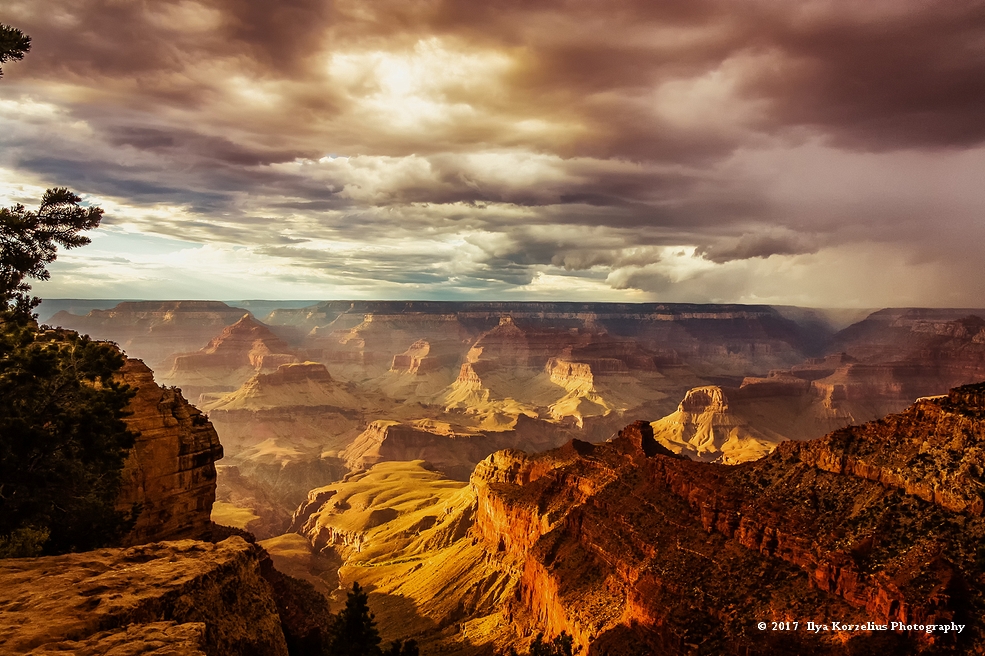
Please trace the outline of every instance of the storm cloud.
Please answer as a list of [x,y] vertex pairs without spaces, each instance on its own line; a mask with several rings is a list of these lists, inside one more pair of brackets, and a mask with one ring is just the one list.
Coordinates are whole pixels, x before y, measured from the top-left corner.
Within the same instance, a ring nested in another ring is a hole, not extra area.
[[[46,186],[66,185],[106,208],[105,238],[60,260],[41,293],[64,296],[144,296],[259,296],[447,298],[485,297],[775,302],[809,305],[981,305],[985,198],[985,2],[703,0],[586,2],[290,0],[274,4],[252,0],[7,0],[0,19],[32,35],[33,50],[24,60],[6,66],[0,89],[0,200],[30,204]],[[140,239],[155,240],[162,252],[142,256]],[[194,286],[219,277],[225,287]]]

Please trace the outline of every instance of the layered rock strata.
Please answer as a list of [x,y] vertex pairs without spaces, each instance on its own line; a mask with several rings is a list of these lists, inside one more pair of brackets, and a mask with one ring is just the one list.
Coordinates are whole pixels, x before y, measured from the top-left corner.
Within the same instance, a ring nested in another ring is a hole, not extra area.
[[834,346],[865,364],[893,365],[903,383],[908,385],[907,394],[915,391],[919,394],[940,393],[948,388],[985,378],[985,310],[949,309],[888,309],[878,311],[834,336]]
[[188,403],[177,389],[160,387],[154,382],[153,373],[141,360],[127,360],[118,378],[137,390],[127,409],[132,413],[126,420],[129,429],[137,434],[136,441],[125,462],[122,474],[122,487],[117,505],[120,510],[128,511],[136,505],[140,511],[134,527],[124,540],[125,544],[136,544],[167,539],[208,537],[210,528],[210,514],[215,497],[216,475],[215,462],[223,457],[223,450],[214,427],[198,409]]
[[693,459],[726,464],[735,464],[760,458],[772,451],[784,437],[753,426],[748,419],[732,409],[729,397],[724,389],[718,386],[706,386],[689,390],[675,412],[651,424],[656,440],[675,453],[683,454]]
[[311,362],[281,364],[273,373],[257,373],[236,390],[202,405],[222,435],[227,455],[232,462],[283,463],[320,458],[324,452],[343,450],[366,425],[366,414],[383,406],[380,395],[366,394],[352,383],[347,383],[334,379],[323,364]]
[[[529,457],[519,452],[499,452],[478,465],[470,483],[478,499],[475,527],[487,549],[507,570],[519,572],[519,595],[510,616],[553,634],[565,630],[592,654],[669,653],[858,653],[862,651],[908,652],[951,650],[976,653],[985,647],[980,617],[985,604],[985,566],[980,545],[985,533],[982,511],[985,432],[985,385],[957,389],[946,397],[923,400],[900,415],[839,431],[820,440],[784,444],[762,460],[732,467],[692,462],[671,456],[654,442],[648,423],[635,423],[609,444],[595,445],[576,441],[556,451]],[[867,631],[822,634],[762,632],[754,621],[795,621],[828,624],[835,617],[846,623],[964,624],[963,633]]]
[[298,354],[285,342],[264,325],[245,313],[238,321],[226,327],[204,347],[195,352],[175,354],[170,360],[162,378],[166,383],[180,386],[189,394],[196,397],[201,394],[233,391],[256,373],[275,371],[280,365],[299,361]]

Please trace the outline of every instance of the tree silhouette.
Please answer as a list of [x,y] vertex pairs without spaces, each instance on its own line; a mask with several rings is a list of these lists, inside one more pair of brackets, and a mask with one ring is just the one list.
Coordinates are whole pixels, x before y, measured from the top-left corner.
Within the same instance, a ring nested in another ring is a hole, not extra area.
[[[26,52],[30,50],[31,40],[29,36],[25,35],[18,29],[4,24],[0,24],[0,64],[5,63],[11,60],[21,60]],[[0,76],[2,76],[2,68],[0,68]]]
[[[544,632],[539,632],[531,644],[529,649],[528,656],[573,656],[579,653],[581,648],[574,648],[573,637],[564,631],[559,634],[552,641],[544,641]],[[509,656],[518,656],[514,648],[509,649]]]
[[384,650],[379,647],[381,639],[376,628],[374,615],[369,610],[367,592],[355,581],[352,588],[348,594],[345,608],[337,615],[331,628],[326,656],[419,656],[418,644],[413,640],[391,642],[390,646]]
[[[63,187],[46,191],[36,212],[19,205],[0,209],[0,558],[92,549],[111,544],[132,527],[133,515],[116,509],[124,459],[135,438],[124,421],[133,391],[113,378],[123,365],[124,357],[114,345],[92,341],[71,331],[40,330],[31,311],[40,301],[29,296],[25,278],[49,279],[47,265],[56,259],[57,247],[74,248],[90,243],[81,232],[98,226],[103,211],[98,207],[82,208],[78,196]],[[21,59],[30,47],[30,38],[15,28],[0,24],[0,63]]]
[[381,640],[375,625],[375,619],[368,606],[368,594],[354,581],[352,589],[348,594],[345,607],[338,615],[333,624],[329,644],[329,655],[334,656],[378,656],[381,652],[379,645]]
[[388,649],[382,652],[384,656],[419,656],[419,650],[416,641],[412,639],[404,641],[393,641]]
[[37,211],[31,211],[19,204],[9,208],[0,208],[0,306],[0,310],[11,308],[21,314],[27,315],[40,301],[29,296],[30,286],[24,282],[25,277],[44,280],[51,278],[46,266],[56,259],[58,245],[68,250],[89,244],[91,239],[79,233],[99,226],[103,211],[100,207],[80,207],[81,198],[64,187],[46,190]]

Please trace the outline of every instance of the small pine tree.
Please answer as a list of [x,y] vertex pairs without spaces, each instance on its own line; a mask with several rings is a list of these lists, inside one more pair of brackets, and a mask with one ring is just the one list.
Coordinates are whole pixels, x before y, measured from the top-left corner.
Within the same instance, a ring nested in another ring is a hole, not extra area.
[[419,650],[416,641],[412,639],[404,641],[393,641],[388,649],[382,652],[383,656],[419,656]]
[[345,607],[336,617],[331,630],[328,653],[332,656],[379,656],[382,652],[379,646],[381,639],[376,628],[374,616],[370,611],[368,605],[368,594],[354,581],[352,590],[348,594]]
[[[31,44],[31,38],[16,28],[4,24],[0,24],[0,64],[5,63],[11,60],[19,60],[23,59],[24,54],[30,50]],[[0,77],[2,77],[2,69],[0,69]]]
[[[528,652],[529,656],[573,656],[580,652],[580,648],[575,648],[572,636],[563,631],[549,642],[545,641],[543,632],[539,632],[531,644]],[[516,654],[516,650],[512,649],[510,651],[511,656]]]

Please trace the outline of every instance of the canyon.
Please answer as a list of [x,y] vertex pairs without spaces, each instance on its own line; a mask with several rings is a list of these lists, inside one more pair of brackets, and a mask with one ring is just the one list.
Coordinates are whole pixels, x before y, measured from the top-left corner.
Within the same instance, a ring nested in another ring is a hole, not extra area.
[[[316,555],[340,564],[339,577],[371,584],[383,624],[417,632],[419,639],[451,653],[481,653],[483,646],[503,649],[529,640],[536,631],[570,634],[587,654],[702,653],[980,653],[985,647],[985,633],[978,619],[985,602],[985,559],[982,555],[985,448],[985,384],[958,388],[941,397],[920,400],[901,413],[805,442],[785,442],[762,459],[733,466],[691,461],[660,446],[647,422],[631,423],[609,442],[593,444],[575,439],[557,449],[536,454],[505,449],[481,461],[464,487],[438,475],[421,462],[383,463],[311,492],[290,527],[305,537]],[[829,624],[832,617],[849,624],[962,624],[962,634],[876,631],[816,635],[803,632],[766,632],[756,627],[759,621]]]
[[[354,580],[367,588],[385,640],[414,636],[431,651],[466,654],[525,647],[538,631],[569,633],[589,653],[856,653],[860,650],[961,649],[981,642],[871,633],[851,640],[757,633],[750,618],[941,620],[964,617],[955,600],[979,583],[970,536],[977,536],[980,508],[975,391],[946,394],[949,388],[985,380],[985,310],[881,310],[836,332],[815,311],[738,305],[329,301],[304,307],[278,308],[261,318],[225,304],[141,303],[59,320],[87,323],[95,337],[118,335],[134,348],[145,338],[162,370],[157,406],[185,393],[204,411],[171,410],[178,423],[214,425],[226,457],[215,467],[213,521],[253,532],[278,569],[304,579],[335,603]],[[884,425],[924,432],[919,446],[894,442]],[[210,472],[188,470],[173,481],[185,489],[203,485]],[[205,455],[208,441],[198,433],[184,449]],[[946,562],[930,555],[945,544],[959,554]],[[189,339],[157,339],[171,331]],[[959,447],[953,434],[972,436]]]

